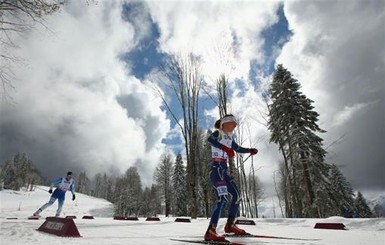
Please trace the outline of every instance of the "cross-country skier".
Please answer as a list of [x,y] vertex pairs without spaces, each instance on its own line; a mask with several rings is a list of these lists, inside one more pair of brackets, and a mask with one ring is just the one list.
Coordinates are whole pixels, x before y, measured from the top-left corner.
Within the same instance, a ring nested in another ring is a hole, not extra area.
[[[60,216],[65,198],[66,190],[70,190],[72,194],[72,199],[74,202],[75,198],[75,183],[73,178],[72,177],[72,173],[70,170],[65,177],[62,177],[55,180],[51,183],[50,188],[48,192],[52,194],[50,199],[50,200],[36,211],[33,215],[34,216],[39,216],[40,213],[48,207],[51,206],[58,198],[58,208],[56,212],[56,217]],[[52,187],[56,187],[55,191],[52,193]]]
[[242,235],[247,233],[244,230],[237,227],[234,222],[239,207],[240,197],[238,189],[232,177],[228,173],[228,169],[227,162],[228,158],[233,158],[235,154],[234,151],[238,153],[249,153],[252,155],[256,154],[258,150],[254,148],[243,148],[236,143],[233,138],[233,131],[237,125],[236,118],[230,114],[216,121],[215,126],[216,130],[211,134],[208,140],[212,146],[212,163],[210,177],[211,182],[214,188],[217,199],[212,214],[208,228],[204,236],[205,241],[227,241],[224,236],[216,234],[216,227],[222,211],[229,200],[228,198],[229,194],[232,196],[230,207],[228,214],[228,219],[224,229],[226,233],[233,233],[237,235]]

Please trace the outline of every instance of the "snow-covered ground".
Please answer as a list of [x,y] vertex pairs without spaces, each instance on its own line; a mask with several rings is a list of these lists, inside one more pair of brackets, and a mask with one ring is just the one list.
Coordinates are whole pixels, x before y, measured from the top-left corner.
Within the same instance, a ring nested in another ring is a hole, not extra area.
[[[121,221],[113,219],[113,205],[105,200],[78,194],[76,201],[71,201],[71,196],[67,192],[67,199],[64,206],[62,216],[77,216],[75,223],[82,237],[78,238],[64,238],[37,231],[45,219],[31,220],[27,219],[31,214],[49,199],[49,195],[45,190],[49,187],[39,186],[35,191],[31,192],[3,190],[0,194],[1,211],[0,216],[0,227],[1,245],[18,244],[38,245],[53,244],[94,244],[118,245],[127,244],[170,245],[187,244],[169,240],[170,238],[201,239],[207,227],[208,219],[196,219],[189,223],[174,223],[175,217],[166,218],[160,217],[161,221],[147,221],[140,217],[138,221]],[[228,240],[250,244],[277,244],[352,245],[358,244],[369,245],[385,245],[385,219],[347,219],[339,217],[332,217],[325,219],[254,219],[256,226],[250,226],[242,225],[241,227],[252,233],[264,235],[320,239],[313,241],[306,241],[250,238],[233,238]],[[336,222],[345,224],[348,230],[326,230],[313,228],[316,222]],[[57,203],[43,212],[41,216],[54,216],[57,207]],[[225,219],[221,219],[218,230],[223,231]],[[81,219],[84,215],[91,215],[96,218],[92,220]]]

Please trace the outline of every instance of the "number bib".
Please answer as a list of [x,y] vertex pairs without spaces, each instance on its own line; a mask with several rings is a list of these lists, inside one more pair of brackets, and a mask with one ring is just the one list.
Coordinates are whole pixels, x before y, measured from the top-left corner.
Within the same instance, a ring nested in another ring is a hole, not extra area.
[[225,181],[219,181],[215,183],[215,185],[217,192],[218,196],[223,196],[228,195],[228,193],[227,186]]

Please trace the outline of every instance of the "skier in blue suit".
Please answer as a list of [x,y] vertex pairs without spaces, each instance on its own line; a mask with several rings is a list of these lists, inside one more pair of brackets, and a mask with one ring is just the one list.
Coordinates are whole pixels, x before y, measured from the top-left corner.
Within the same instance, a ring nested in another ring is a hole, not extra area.
[[231,113],[216,121],[215,126],[216,130],[212,133],[208,139],[208,141],[211,145],[212,153],[212,163],[210,175],[210,179],[215,191],[217,202],[215,203],[209,225],[204,237],[205,241],[227,241],[224,236],[218,235],[216,231],[216,228],[223,209],[229,201],[228,194],[232,195],[227,222],[225,228],[225,233],[233,233],[237,235],[243,235],[247,233],[244,230],[237,227],[234,222],[239,207],[240,197],[238,189],[232,177],[229,175],[227,163],[228,158],[233,158],[235,154],[234,151],[238,153],[249,153],[252,155],[257,154],[258,150],[254,148],[243,148],[236,143],[233,138],[233,131],[237,125],[235,117]]
[[[56,212],[56,217],[60,216],[65,198],[66,190],[70,190],[72,194],[72,199],[74,202],[75,198],[75,183],[73,178],[72,177],[72,173],[70,170],[65,177],[62,177],[55,180],[51,183],[50,188],[48,192],[52,194],[50,200],[36,211],[33,215],[34,216],[39,216],[40,213],[44,210],[50,206],[58,199],[58,208]],[[55,191],[52,193],[52,187],[56,187]]]

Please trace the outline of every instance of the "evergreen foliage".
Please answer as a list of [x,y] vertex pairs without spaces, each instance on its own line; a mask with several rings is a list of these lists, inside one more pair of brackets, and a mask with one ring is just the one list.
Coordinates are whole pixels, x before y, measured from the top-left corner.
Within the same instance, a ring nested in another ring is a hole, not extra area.
[[186,171],[183,162],[182,156],[179,152],[176,157],[174,168],[174,171],[172,177],[172,182],[173,192],[172,192],[174,196],[173,209],[175,215],[178,216],[187,216],[187,198],[186,191],[187,187],[186,178]]
[[157,215],[158,214],[162,213],[161,200],[159,192],[160,192],[159,187],[155,185],[152,185],[151,188],[147,187],[144,189],[142,197],[142,202],[140,210],[140,214],[149,217],[153,217]]
[[172,156],[168,153],[164,153],[161,157],[160,163],[156,169],[154,175],[155,180],[157,184],[161,189],[161,192],[163,196],[165,205],[165,214],[167,218],[171,212],[172,194],[171,196],[172,190],[172,179],[173,167]]
[[113,178],[106,175],[108,174],[104,173],[102,176],[102,174],[98,173],[95,177],[95,187],[93,192],[93,196],[100,198],[103,198],[107,200],[112,201],[112,197],[114,182]]
[[15,156],[5,162],[1,167],[0,176],[0,187],[6,189],[19,190],[24,187],[26,190],[31,191],[34,189],[34,185],[41,184],[42,178],[39,172],[32,162],[25,153],[17,153]]
[[358,191],[356,199],[355,198],[354,203],[357,215],[361,218],[373,218],[374,216],[368,205],[366,200],[360,191],[359,193]]
[[91,183],[88,177],[87,176],[86,172],[81,172],[78,177],[76,181],[76,186],[75,184],[76,190],[76,192],[82,193],[88,195],[92,194],[91,193],[90,185]]
[[127,216],[138,215],[140,208],[140,204],[141,204],[140,200],[142,192],[141,180],[136,167],[130,167],[126,172],[124,176],[120,178],[117,178],[116,182],[115,189],[113,196],[113,201],[115,205],[115,215],[123,216]]
[[[300,92],[300,85],[298,81],[292,77],[291,73],[281,65],[278,65],[269,91],[272,101],[268,106],[270,116],[268,126],[271,133],[271,142],[277,143],[284,158],[284,166],[282,175],[287,186],[284,190],[285,194],[286,217],[323,217],[331,215],[339,215],[342,207],[345,207],[352,199],[352,192],[347,182],[336,168],[325,162],[326,151],[323,149],[322,138],[317,135],[326,132],[317,125],[319,114],[315,111],[312,105],[313,101]],[[337,183],[331,181],[333,177],[338,177]],[[335,188],[336,186],[341,187],[342,189]]]

